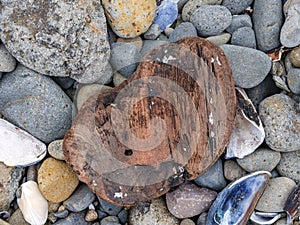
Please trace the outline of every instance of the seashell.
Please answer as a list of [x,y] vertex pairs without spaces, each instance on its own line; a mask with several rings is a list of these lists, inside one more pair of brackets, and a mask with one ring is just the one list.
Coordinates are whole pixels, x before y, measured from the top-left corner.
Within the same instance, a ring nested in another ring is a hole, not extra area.
[[0,161],[9,166],[28,166],[34,164],[38,162],[44,158],[47,152],[45,144],[34,137],[30,134],[5,120],[0,119]]
[[32,181],[26,181],[28,182],[22,184],[21,187],[22,192],[21,197],[17,199],[17,202],[20,209],[21,210],[25,220],[32,225],[40,225],[45,224],[46,221],[48,216],[48,203],[41,193],[36,182]]
[[245,225],[254,209],[255,206],[263,192],[266,187],[271,175],[268,171],[258,171],[247,175],[233,182],[220,192],[216,199],[213,203],[209,211],[207,219],[206,225],[229,225]]
[[46,145],[25,131],[6,121],[7,120],[0,119],[0,161],[5,163],[5,165],[10,166],[28,166],[36,163],[42,160],[45,156],[47,152]]
[[262,212],[254,211],[250,217],[250,220],[255,223],[257,224],[264,225],[274,224],[275,222],[281,218],[281,214],[280,213],[276,213]]
[[288,197],[285,204],[284,209],[286,211],[287,215],[287,219],[288,223],[286,224],[291,224],[295,218],[299,211],[300,207],[300,184],[298,184],[293,190]]
[[291,91],[288,86],[287,83],[286,79],[288,79],[284,76],[281,76],[273,75],[272,79],[273,79],[277,87],[288,92],[292,92]]
[[254,106],[243,89],[239,88],[236,88],[236,92],[239,105],[237,107],[235,120],[234,123],[234,127],[230,139],[229,143],[227,147],[226,158],[234,158],[232,157],[242,158],[250,154],[256,150],[258,146],[260,146],[264,140],[265,136],[264,127],[263,129],[262,123],[258,115]]

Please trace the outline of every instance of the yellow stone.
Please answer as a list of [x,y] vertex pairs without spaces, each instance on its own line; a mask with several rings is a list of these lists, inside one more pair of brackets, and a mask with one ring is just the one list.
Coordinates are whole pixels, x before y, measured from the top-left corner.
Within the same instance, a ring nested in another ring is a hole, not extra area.
[[132,38],[136,37],[145,32],[146,32],[152,23],[155,16],[156,10],[156,0],[126,0],[128,1],[120,0],[102,0],[102,3],[105,9],[105,13],[109,24],[114,32],[120,37],[127,38]]
[[75,175],[72,170],[65,162],[51,158],[47,158],[43,163],[40,168],[38,172],[38,182],[39,188],[44,197],[49,201],[56,203],[61,202],[65,200],[73,193],[77,186],[79,182],[78,178]]

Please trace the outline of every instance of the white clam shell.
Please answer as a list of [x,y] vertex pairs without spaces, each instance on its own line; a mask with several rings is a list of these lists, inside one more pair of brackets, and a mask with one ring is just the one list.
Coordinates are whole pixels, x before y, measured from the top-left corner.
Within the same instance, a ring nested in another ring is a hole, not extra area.
[[21,197],[17,199],[17,202],[25,220],[32,225],[41,225],[45,224],[48,216],[48,203],[41,193],[36,182],[32,181],[26,181],[28,182],[22,184],[21,187],[22,192]]
[[229,143],[227,147],[226,158],[234,158],[232,157],[242,158],[250,154],[256,150],[260,146],[264,140],[265,136],[265,132],[260,119],[256,111],[256,110],[251,101],[246,94],[243,89],[236,88],[238,96],[242,99],[239,99],[240,104],[237,107],[236,115],[233,129]]
[[44,158],[47,152],[45,144],[34,137],[30,134],[5,120],[0,119],[0,161],[9,166],[26,166],[34,164],[38,162]]

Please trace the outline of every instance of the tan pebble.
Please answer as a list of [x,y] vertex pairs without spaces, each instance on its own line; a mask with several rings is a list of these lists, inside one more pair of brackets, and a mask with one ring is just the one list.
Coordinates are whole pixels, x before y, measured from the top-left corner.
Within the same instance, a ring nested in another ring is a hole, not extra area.
[[91,222],[97,219],[98,217],[98,216],[97,212],[93,209],[89,209],[86,214],[85,216],[85,220],[88,222]]
[[290,54],[290,60],[292,64],[296,67],[300,67],[300,47],[296,47],[298,48],[293,49]]
[[64,162],[57,160],[53,158],[47,158],[43,163],[38,172],[38,182],[39,188],[42,193],[47,200],[56,203],[61,202],[67,199],[73,192],[76,188],[79,182],[77,178],[69,166]]
[[195,225],[195,223],[190,219],[185,219],[181,221],[180,225]]

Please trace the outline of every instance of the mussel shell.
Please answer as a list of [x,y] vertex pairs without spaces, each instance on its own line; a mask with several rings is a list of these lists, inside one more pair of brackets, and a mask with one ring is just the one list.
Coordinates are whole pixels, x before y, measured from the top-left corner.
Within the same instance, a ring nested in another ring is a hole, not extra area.
[[207,220],[206,225],[241,225],[246,224],[250,216],[253,211],[256,204],[263,192],[266,187],[271,175],[268,171],[258,171],[247,175],[233,182],[220,192],[216,199],[213,203],[209,211]]
[[273,224],[282,217],[280,213],[259,212],[255,211],[254,211],[250,217],[250,220],[256,224],[263,225],[269,225]]

